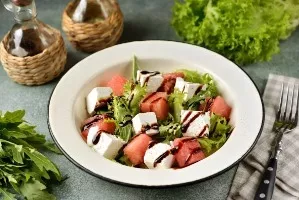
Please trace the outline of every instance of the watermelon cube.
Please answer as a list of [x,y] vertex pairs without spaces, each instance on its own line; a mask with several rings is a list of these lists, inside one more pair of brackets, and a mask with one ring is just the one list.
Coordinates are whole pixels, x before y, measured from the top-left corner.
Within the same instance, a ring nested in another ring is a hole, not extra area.
[[139,134],[139,135],[132,139],[124,149],[124,153],[134,166],[144,163],[144,157],[145,153],[148,148],[149,143],[152,141],[151,137],[145,134]]
[[231,111],[231,108],[221,96],[217,96],[214,101],[211,107],[211,112],[215,113],[216,114],[226,118],[227,119],[229,119]]
[[192,164],[201,160],[205,158],[205,156],[201,148],[199,143],[196,138],[186,137],[182,137],[184,138],[176,138],[173,145],[178,149],[175,155],[175,159],[178,166],[182,168]]
[[119,75],[114,75],[116,76],[113,76],[111,80],[107,83],[107,86],[111,88],[113,90],[113,94],[117,96],[119,96],[123,95],[124,90],[124,86],[127,81],[128,80],[124,77]]

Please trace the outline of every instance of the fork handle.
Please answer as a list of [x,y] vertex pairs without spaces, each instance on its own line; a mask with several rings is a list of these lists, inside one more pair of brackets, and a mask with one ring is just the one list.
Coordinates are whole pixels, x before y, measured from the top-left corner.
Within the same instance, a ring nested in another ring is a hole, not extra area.
[[254,200],[271,200],[273,193],[275,183],[277,166],[277,158],[274,157],[273,159],[273,157],[269,159],[267,166],[263,175],[260,183],[256,192]]

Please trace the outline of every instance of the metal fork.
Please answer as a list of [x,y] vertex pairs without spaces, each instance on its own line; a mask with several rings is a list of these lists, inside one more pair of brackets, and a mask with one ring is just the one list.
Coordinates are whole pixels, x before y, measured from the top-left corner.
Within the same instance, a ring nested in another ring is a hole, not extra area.
[[290,86],[288,85],[285,92],[285,87],[283,83],[282,85],[279,106],[278,110],[276,114],[276,118],[273,127],[273,131],[277,134],[276,136],[275,145],[273,149],[272,148],[272,153],[269,160],[255,195],[255,200],[271,200],[273,193],[275,183],[278,158],[282,151],[282,141],[283,135],[290,132],[297,126],[298,120],[299,93],[299,86],[292,85],[292,90],[290,93]]

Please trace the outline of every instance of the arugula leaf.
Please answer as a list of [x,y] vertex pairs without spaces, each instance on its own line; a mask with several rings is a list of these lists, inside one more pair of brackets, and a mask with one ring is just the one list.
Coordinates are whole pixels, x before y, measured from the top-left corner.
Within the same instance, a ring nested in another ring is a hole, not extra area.
[[137,80],[137,71],[140,69],[138,63],[137,58],[134,54],[132,62],[132,69],[133,67],[132,72],[132,78],[135,83]]
[[29,156],[31,160],[35,163],[40,170],[43,171],[44,169],[48,171],[52,171],[55,175],[57,179],[57,180],[61,180],[61,175],[59,171],[55,165],[54,163],[53,163],[47,158],[42,154],[36,150],[34,149],[30,149],[27,147],[24,148],[24,153]]
[[[23,119],[25,112],[21,110],[22,111],[7,112],[3,115],[2,111],[0,111],[0,194],[6,199],[15,199],[15,196],[10,191],[21,195],[27,199],[56,199],[53,195],[48,193],[46,186],[46,183],[50,183],[53,179],[58,181],[62,180],[60,172],[56,166],[47,157],[40,153],[37,149],[42,148],[50,150],[53,152],[59,153],[57,147],[52,143],[46,140],[45,136],[40,134],[35,130],[35,126],[30,125]],[[55,176],[50,176],[49,172],[50,172]]]
[[25,114],[25,111],[23,110],[16,110],[18,111],[10,112],[9,111],[5,113],[3,117],[0,117],[0,123],[12,123],[10,124],[16,123],[20,123],[24,122],[23,118]]
[[37,180],[31,179],[33,180],[27,181],[29,182],[23,183],[20,187],[21,192],[27,199],[34,200],[54,200],[56,199],[55,196],[49,193],[45,190],[46,188],[46,186]]
[[54,143],[47,141],[46,141],[44,145],[46,149],[47,149],[57,154],[63,155],[62,154],[62,153]]
[[15,195],[16,197],[16,195],[7,191],[7,189],[0,186],[0,194],[2,194],[4,198],[2,199],[5,200],[16,200]]

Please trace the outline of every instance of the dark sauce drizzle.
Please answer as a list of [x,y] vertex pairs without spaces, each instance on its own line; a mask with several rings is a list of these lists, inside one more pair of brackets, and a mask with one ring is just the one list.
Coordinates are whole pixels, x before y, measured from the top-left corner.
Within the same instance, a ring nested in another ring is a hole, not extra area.
[[203,86],[204,85],[199,85],[199,86],[195,92],[195,94],[197,94],[202,90]]
[[159,127],[157,123],[154,123],[150,125],[149,124],[142,126],[142,128],[140,132],[141,133],[147,133],[145,132],[151,129],[155,130],[159,130]]
[[89,121],[83,125],[83,130],[85,130],[91,127],[92,125],[100,120],[104,119],[105,118],[101,115],[97,115],[91,118],[93,119],[90,121]]
[[94,145],[98,144],[98,142],[99,142],[102,131],[101,130],[97,132],[97,135],[95,139],[92,140],[94,141],[92,141]]

